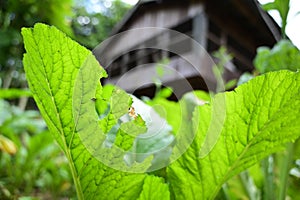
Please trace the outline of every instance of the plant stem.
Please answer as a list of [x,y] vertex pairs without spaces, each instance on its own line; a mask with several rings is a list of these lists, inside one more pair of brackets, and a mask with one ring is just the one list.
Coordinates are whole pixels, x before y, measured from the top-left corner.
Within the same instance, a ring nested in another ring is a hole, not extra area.
[[280,167],[279,178],[279,198],[280,200],[284,200],[286,196],[286,192],[288,184],[288,180],[290,168],[293,161],[293,157],[294,145],[293,143],[289,143],[288,145],[287,143],[286,150],[282,158],[282,163]]
[[222,191],[224,200],[230,200],[229,190],[228,187],[227,183],[224,183],[222,187]]
[[72,175],[75,186],[76,191],[78,200],[84,200],[84,196],[82,190],[80,182],[78,178],[78,177],[75,166],[74,165],[74,164],[70,150],[66,147],[65,148],[65,153],[67,157],[70,168]]
[[273,200],[275,199],[274,190],[274,162],[273,155],[270,155],[270,156],[263,160],[262,163],[263,170],[265,179],[264,182],[264,186],[263,191],[264,189],[263,196],[264,196],[263,199],[268,200]]
[[243,186],[245,191],[246,191],[248,196],[250,200],[254,200],[257,199],[258,195],[257,194],[257,190],[255,184],[254,184],[252,179],[251,178],[250,176],[249,178],[249,173],[246,169],[246,171],[239,174],[239,177]]

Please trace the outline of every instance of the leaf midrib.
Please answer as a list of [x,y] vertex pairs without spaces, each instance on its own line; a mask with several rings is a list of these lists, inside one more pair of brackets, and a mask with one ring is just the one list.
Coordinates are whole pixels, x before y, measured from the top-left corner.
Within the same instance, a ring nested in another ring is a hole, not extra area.
[[[50,97],[52,102],[54,105],[55,113],[57,117],[59,124],[59,130],[61,138],[63,142],[63,147],[64,149],[69,162],[68,162],[70,167],[76,189],[77,195],[78,195],[78,199],[84,199],[81,187],[81,185],[78,179],[77,173],[72,157],[70,150],[68,147],[64,131],[62,121],[60,114],[57,109],[57,105],[54,97],[53,92],[50,86],[50,82],[48,78],[48,74],[45,69],[46,67],[42,56],[40,51],[39,50],[37,51],[43,65],[43,70],[45,75],[44,77],[51,95]],[[36,46],[39,46],[37,40],[36,42],[35,34],[33,34],[33,30],[31,28],[31,32],[33,36],[33,40],[34,40]],[[74,134],[74,129],[72,135],[73,136]],[[51,50],[52,48],[52,42],[51,44]],[[43,34],[44,36],[46,35],[44,34]],[[53,64],[53,62],[50,63]]]

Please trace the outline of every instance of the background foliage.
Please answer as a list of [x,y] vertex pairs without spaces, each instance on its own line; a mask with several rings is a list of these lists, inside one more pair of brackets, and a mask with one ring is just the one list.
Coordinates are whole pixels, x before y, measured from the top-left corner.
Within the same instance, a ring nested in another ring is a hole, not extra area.
[[[2,87],[6,88],[13,87],[27,87],[22,62],[22,58],[24,51],[24,46],[20,32],[22,27],[31,27],[37,22],[42,22],[56,26],[58,28],[74,39],[78,41],[83,45],[92,49],[108,36],[114,26],[124,15],[130,7],[129,5],[119,0],[112,1],[100,0],[93,3],[101,7],[101,10],[92,10],[87,5],[91,4],[91,1],[69,0],[49,0],[45,1],[35,0],[25,0],[21,1],[17,0],[0,0],[0,50],[0,77],[3,83]],[[112,2],[108,6],[106,2]]]

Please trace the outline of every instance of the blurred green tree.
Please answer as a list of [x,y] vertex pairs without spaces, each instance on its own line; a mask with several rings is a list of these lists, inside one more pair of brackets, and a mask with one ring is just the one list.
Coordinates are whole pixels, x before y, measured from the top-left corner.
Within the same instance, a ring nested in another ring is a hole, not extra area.
[[26,85],[25,76],[23,72],[22,59],[22,55],[24,51],[22,39],[20,33],[20,29],[25,26],[31,26],[37,22],[42,22],[54,25],[71,36],[72,36],[72,30],[69,24],[71,20],[72,8],[72,0],[49,0],[45,1],[31,0],[25,0],[21,1],[17,0],[0,0],[0,50],[0,77],[3,81],[2,87],[6,88],[11,87],[23,87]]
[[24,51],[23,42],[20,33],[21,27],[31,27],[37,22],[42,22],[55,26],[83,45],[91,49],[93,48],[107,37],[116,23],[121,19],[131,6],[119,0],[90,0],[86,1],[80,0],[51,0],[44,1],[34,0],[0,0],[0,79],[0,83],[0,87],[6,88],[13,87],[13,88],[26,87],[26,83],[25,76],[23,71],[22,58]]
[[92,1],[75,0],[74,11],[75,15],[72,20],[72,27],[74,31],[75,37],[78,42],[90,49],[94,48],[101,42],[108,37],[113,28],[123,17],[130,8],[131,6],[127,4],[120,0],[115,0],[111,1],[105,0],[90,0]]

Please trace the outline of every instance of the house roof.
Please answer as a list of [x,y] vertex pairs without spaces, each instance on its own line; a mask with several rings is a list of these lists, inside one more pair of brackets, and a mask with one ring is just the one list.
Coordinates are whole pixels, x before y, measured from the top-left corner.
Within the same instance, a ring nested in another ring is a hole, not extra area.
[[[140,0],[127,14],[124,18],[115,28],[112,33],[112,37],[104,42],[99,49],[93,50],[102,65],[107,67],[111,73],[110,83],[117,82],[126,87],[126,91],[135,91],[136,85],[143,85],[141,91],[148,87],[147,80],[152,79],[151,72],[155,73],[153,66],[146,69],[150,71],[145,71],[145,67],[135,68],[136,65],[142,66],[149,61],[150,65],[156,58],[146,55],[141,60],[141,55],[144,51],[133,51],[133,50],[143,49],[145,44],[149,41],[158,41],[155,39],[157,32],[144,29],[138,29],[147,26],[149,27],[168,28],[176,31],[179,25],[182,30],[186,34],[192,34],[203,37],[207,43],[207,50],[211,52],[215,46],[220,46],[224,41],[233,52],[236,58],[240,71],[247,71],[253,69],[252,60],[255,55],[257,47],[262,45],[273,46],[280,37],[280,30],[278,26],[270,16],[266,12],[262,10],[259,3],[255,0],[153,0]],[[199,76],[189,71],[189,66],[176,61],[177,57],[172,58],[175,63],[172,68],[180,66],[181,72],[194,86],[198,87],[203,77]],[[211,63],[201,60],[197,57],[196,60],[208,72],[205,74],[200,74],[208,80],[215,82],[210,76]],[[173,84],[174,88],[181,91],[181,85],[177,76],[170,79],[163,79],[165,83]],[[204,34],[196,32],[199,28],[198,25],[202,22]],[[138,30],[142,32],[125,32],[126,36],[120,33],[131,29]],[[196,30],[190,30],[190,24]],[[145,72],[149,75],[144,79]],[[137,84],[138,78],[142,84]],[[182,72],[190,72],[192,74],[186,74]],[[192,56],[191,52],[186,53]],[[184,24],[184,29],[180,26]],[[123,76],[125,71],[127,76]],[[133,79],[135,82],[130,84]],[[188,24],[188,29],[185,25]],[[211,44],[218,44],[214,46]]]
[[147,12],[150,7],[161,6],[168,4],[173,4],[181,5],[192,4],[196,2],[200,2],[204,3],[205,9],[209,16],[214,18],[222,24],[225,23],[231,24],[233,26],[247,26],[247,32],[250,34],[259,34],[261,39],[267,45],[272,45],[276,41],[280,40],[280,29],[273,19],[264,11],[261,9],[260,5],[257,0],[221,0],[223,1],[215,0],[184,0],[186,1],[178,0],[140,0],[127,14],[123,19],[113,30],[111,34],[113,35],[123,31],[127,30],[130,24],[135,18],[139,17],[140,13]]

